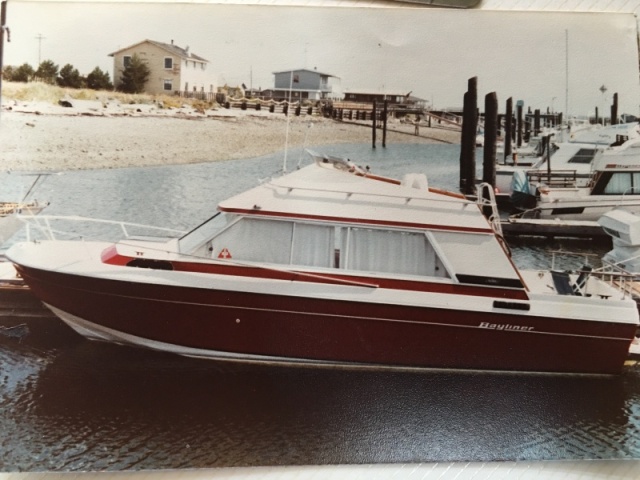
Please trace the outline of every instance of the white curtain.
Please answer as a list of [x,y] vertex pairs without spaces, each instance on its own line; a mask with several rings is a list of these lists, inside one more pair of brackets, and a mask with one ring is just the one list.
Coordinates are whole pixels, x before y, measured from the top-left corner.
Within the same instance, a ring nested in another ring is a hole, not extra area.
[[630,173],[623,172],[621,173],[614,173],[611,177],[609,181],[604,190],[604,194],[615,194],[632,193],[631,189],[632,185],[632,178]]
[[343,244],[348,238],[347,263],[344,268],[356,270],[363,270],[377,272],[417,275],[433,275],[435,262],[435,254],[423,233],[400,232],[358,228],[351,228],[348,235],[344,235]]
[[327,226],[306,224],[296,224],[294,228],[294,236],[291,263],[295,265],[322,267],[328,268],[333,267],[334,245],[334,236],[335,228]]
[[291,246],[293,227],[293,223],[268,220],[261,220],[244,218],[214,239],[212,243],[212,254],[215,259],[226,249],[231,260],[248,261],[283,264],[288,264],[291,256]]
[[296,265],[333,268],[334,244],[334,227],[308,224],[297,224],[287,221],[252,219],[244,218],[215,238],[212,243],[213,249],[212,254],[214,258],[218,258],[225,248],[231,260],[261,262],[287,265],[291,264]]

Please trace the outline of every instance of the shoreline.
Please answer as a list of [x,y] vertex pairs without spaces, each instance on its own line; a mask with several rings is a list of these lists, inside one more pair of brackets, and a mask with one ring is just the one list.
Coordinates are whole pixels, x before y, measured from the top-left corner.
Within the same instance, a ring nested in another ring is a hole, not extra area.
[[[218,109],[199,112],[188,106],[177,109],[161,109],[151,105],[115,105],[96,102],[75,102],[72,108],[38,102],[4,101],[0,115],[0,152],[3,170],[22,171],[49,171],[120,168],[201,163],[258,157],[284,150],[286,144],[291,148],[307,147],[312,148],[324,145],[346,143],[371,143],[371,127],[332,120],[320,117],[290,116],[268,112]],[[460,143],[460,131],[420,126],[420,136],[413,135],[414,125],[393,120],[388,122],[387,145],[402,143]],[[378,130],[376,145],[381,145],[382,131]]]

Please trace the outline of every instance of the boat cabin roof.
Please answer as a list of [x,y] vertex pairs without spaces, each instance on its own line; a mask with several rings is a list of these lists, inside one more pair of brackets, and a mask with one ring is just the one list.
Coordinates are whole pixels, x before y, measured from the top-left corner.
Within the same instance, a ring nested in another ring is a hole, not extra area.
[[475,203],[457,195],[427,189],[425,176],[409,176],[399,184],[387,179],[371,176],[345,163],[321,160],[294,172],[266,182],[259,186],[221,202],[218,207],[220,211],[256,216],[281,217],[341,223],[352,223],[406,228],[451,230],[481,233],[492,233],[491,227]]
[[611,148],[604,151],[595,158],[593,171],[613,170],[636,171],[640,171],[640,138],[627,142],[623,145],[615,149]]

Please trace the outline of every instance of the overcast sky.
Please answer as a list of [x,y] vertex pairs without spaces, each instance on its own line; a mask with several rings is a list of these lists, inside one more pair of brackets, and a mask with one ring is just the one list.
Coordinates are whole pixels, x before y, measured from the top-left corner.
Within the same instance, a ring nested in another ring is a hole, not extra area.
[[[145,39],[177,44],[210,61],[210,69],[217,74],[218,84],[237,85],[243,83],[264,89],[273,86],[273,72],[303,67],[314,68],[339,77],[342,88],[347,90],[374,89],[408,92],[434,103],[436,108],[461,106],[469,77],[478,76],[479,106],[483,110],[484,94],[496,91],[502,112],[506,98],[522,100],[533,109],[550,107],[576,115],[593,114],[595,107],[608,113],[614,91],[619,95],[620,113],[640,114],[640,107],[636,18],[630,14],[499,12],[475,10],[336,8],[190,4],[68,3],[9,0],[6,20],[11,32],[11,43],[5,43],[4,64],[17,66],[26,62],[36,67],[39,60],[51,59],[61,67],[69,63],[86,75],[97,66],[113,75],[112,52]],[[607,89],[604,94],[599,90],[603,84]]]

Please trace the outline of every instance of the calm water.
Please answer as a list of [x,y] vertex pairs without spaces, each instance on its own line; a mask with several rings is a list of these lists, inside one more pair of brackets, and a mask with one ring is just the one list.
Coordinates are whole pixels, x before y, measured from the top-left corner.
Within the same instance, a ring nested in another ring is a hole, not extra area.
[[[67,471],[190,468],[198,467],[396,462],[467,461],[608,458],[640,458],[640,370],[629,369],[621,377],[583,377],[452,372],[388,372],[249,365],[200,360],[84,340],[55,319],[0,318],[0,326],[28,322],[29,332],[20,338],[0,335],[0,471]],[[187,229],[210,217],[218,201],[282,169],[282,154],[255,159],[215,164],[74,172],[48,177],[36,197],[51,201],[48,214],[70,214]],[[458,181],[458,147],[405,145],[372,151],[369,146],[349,145],[321,149],[371,166],[373,172],[397,176],[410,172],[427,172],[430,185],[455,189]],[[602,255],[609,247],[588,242],[511,242],[516,264],[525,267],[549,267],[549,251],[560,249]],[[26,179],[13,174],[2,176],[4,191],[18,197]],[[295,168],[301,153],[289,152],[288,170]]]

